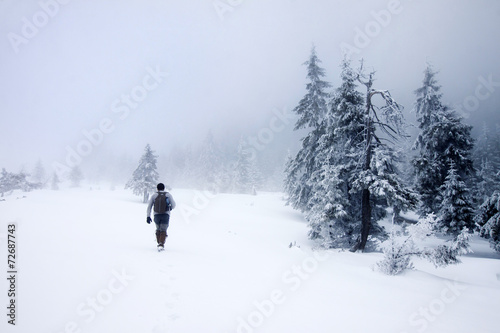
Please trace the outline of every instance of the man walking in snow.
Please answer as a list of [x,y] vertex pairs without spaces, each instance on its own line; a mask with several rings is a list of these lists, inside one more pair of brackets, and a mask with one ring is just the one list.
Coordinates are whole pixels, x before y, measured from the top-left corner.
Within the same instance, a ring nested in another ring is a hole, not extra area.
[[147,209],[147,222],[149,225],[152,221],[151,216],[151,210],[154,205],[154,221],[156,225],[156,237],[158,245],[157,246],[159,251],[164,250],[165,241],[168,236],[167,231],[169,224],[170,215],[170,211],[175,208],[176,204],[171,194],[165,191],[165,187],[163,183],[158,183],[157,188],[158,192],[152,195],[149,201]]

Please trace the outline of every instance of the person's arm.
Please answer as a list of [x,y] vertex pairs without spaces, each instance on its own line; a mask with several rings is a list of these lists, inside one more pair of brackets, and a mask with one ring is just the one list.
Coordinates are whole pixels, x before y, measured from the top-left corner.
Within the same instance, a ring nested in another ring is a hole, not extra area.
[[171,204],[172,208],[172,211],[176,206],[176,204],[174,200],[172,195],[169,193],[167,193],[167,195]]
[[149,200],[148,206],[147,209],[147,217],[151,217],[151,210],[155,200],[158,194],[156,193],[154,194],[153,194]]

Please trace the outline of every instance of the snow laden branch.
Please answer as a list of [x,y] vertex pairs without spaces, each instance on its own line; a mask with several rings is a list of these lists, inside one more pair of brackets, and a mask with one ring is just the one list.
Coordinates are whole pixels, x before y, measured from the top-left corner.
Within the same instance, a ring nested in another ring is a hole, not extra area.
[[[371,111],[374,117],[373,124],[378,125],[381,131],[397,142],[401,137],[407,137],[405,130],[405,122],[402,114],[403,106],[397,103],[393,98],[388,90],[379,90],[371,89],[369,95],[370,101],[375,96],[381,96],[386,105],[379,107],[371,103]],[[381,122],[379,115],[380,113],[383,117]]]

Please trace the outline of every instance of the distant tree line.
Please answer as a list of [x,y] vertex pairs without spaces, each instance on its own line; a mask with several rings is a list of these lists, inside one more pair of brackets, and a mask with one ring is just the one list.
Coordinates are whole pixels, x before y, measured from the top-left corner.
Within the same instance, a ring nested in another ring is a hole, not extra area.
[[161,169],[165,171],[160,178],[159,157],[148,143],[132,176],[124,187],[131,190],[137,195],[142,196],[144,203],[154,190],[161,177],[166,182],[168,187],[174,187],[192,188],[211,191],[213,193],[223,192],[227,193],[256,194],[257,190],[268,189],[278,190],[283,178],[282,165],[276,166],[274,172],[265,174],[261,170],[257,154],[251,149],[243,138],[239,142],[236,148],[223,149],[210,132],[205,139],[197,149],[175,147],[165,160],[165,164]]

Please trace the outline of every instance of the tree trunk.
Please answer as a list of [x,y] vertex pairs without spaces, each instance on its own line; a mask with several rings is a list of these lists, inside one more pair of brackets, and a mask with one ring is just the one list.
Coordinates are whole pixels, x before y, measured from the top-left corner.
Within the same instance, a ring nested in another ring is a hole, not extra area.
[[[371,89],[373,81],[371,73],[370,78],[365,84],[367,88],[366,105],[366,110],[365,149],[365,154],[364,158],[363,171],[367,171],[371,169],[372,139],[373,134],[372,131],[372,123],[370,113],[372,106],[371,100],[373,93]],[[370,231],[371,225],[371,213],[370,190],[367,188],[363,188],[362,193],[362,199],[361,234],[358,242],[352,250],[354,252],[359,250],[364,251]]]
[[149,196],[148,193],[147,189],[145,189],[144,192],[143,199],[143,203],[147,203],[148,201]]
[[371,223],[371,212],[370,193],[369,189],[363,189],[362,194],[362,221],[361,236],[359,244],[357,248],[359,250],[364,251],[370,231]]
[[[364,251],[370,231],[371,223],[371,212],[370,191],[367,187],[362,190],[362,214],[361,219],[362,221],[360,242],[359,243],[358,250]],[[372,137],[371,132],[371,122],[369,119],[367,122],[367,141],[365,157],[364,165],[363,170],[365,171],[370,170],[372,148],[371,141]]]

